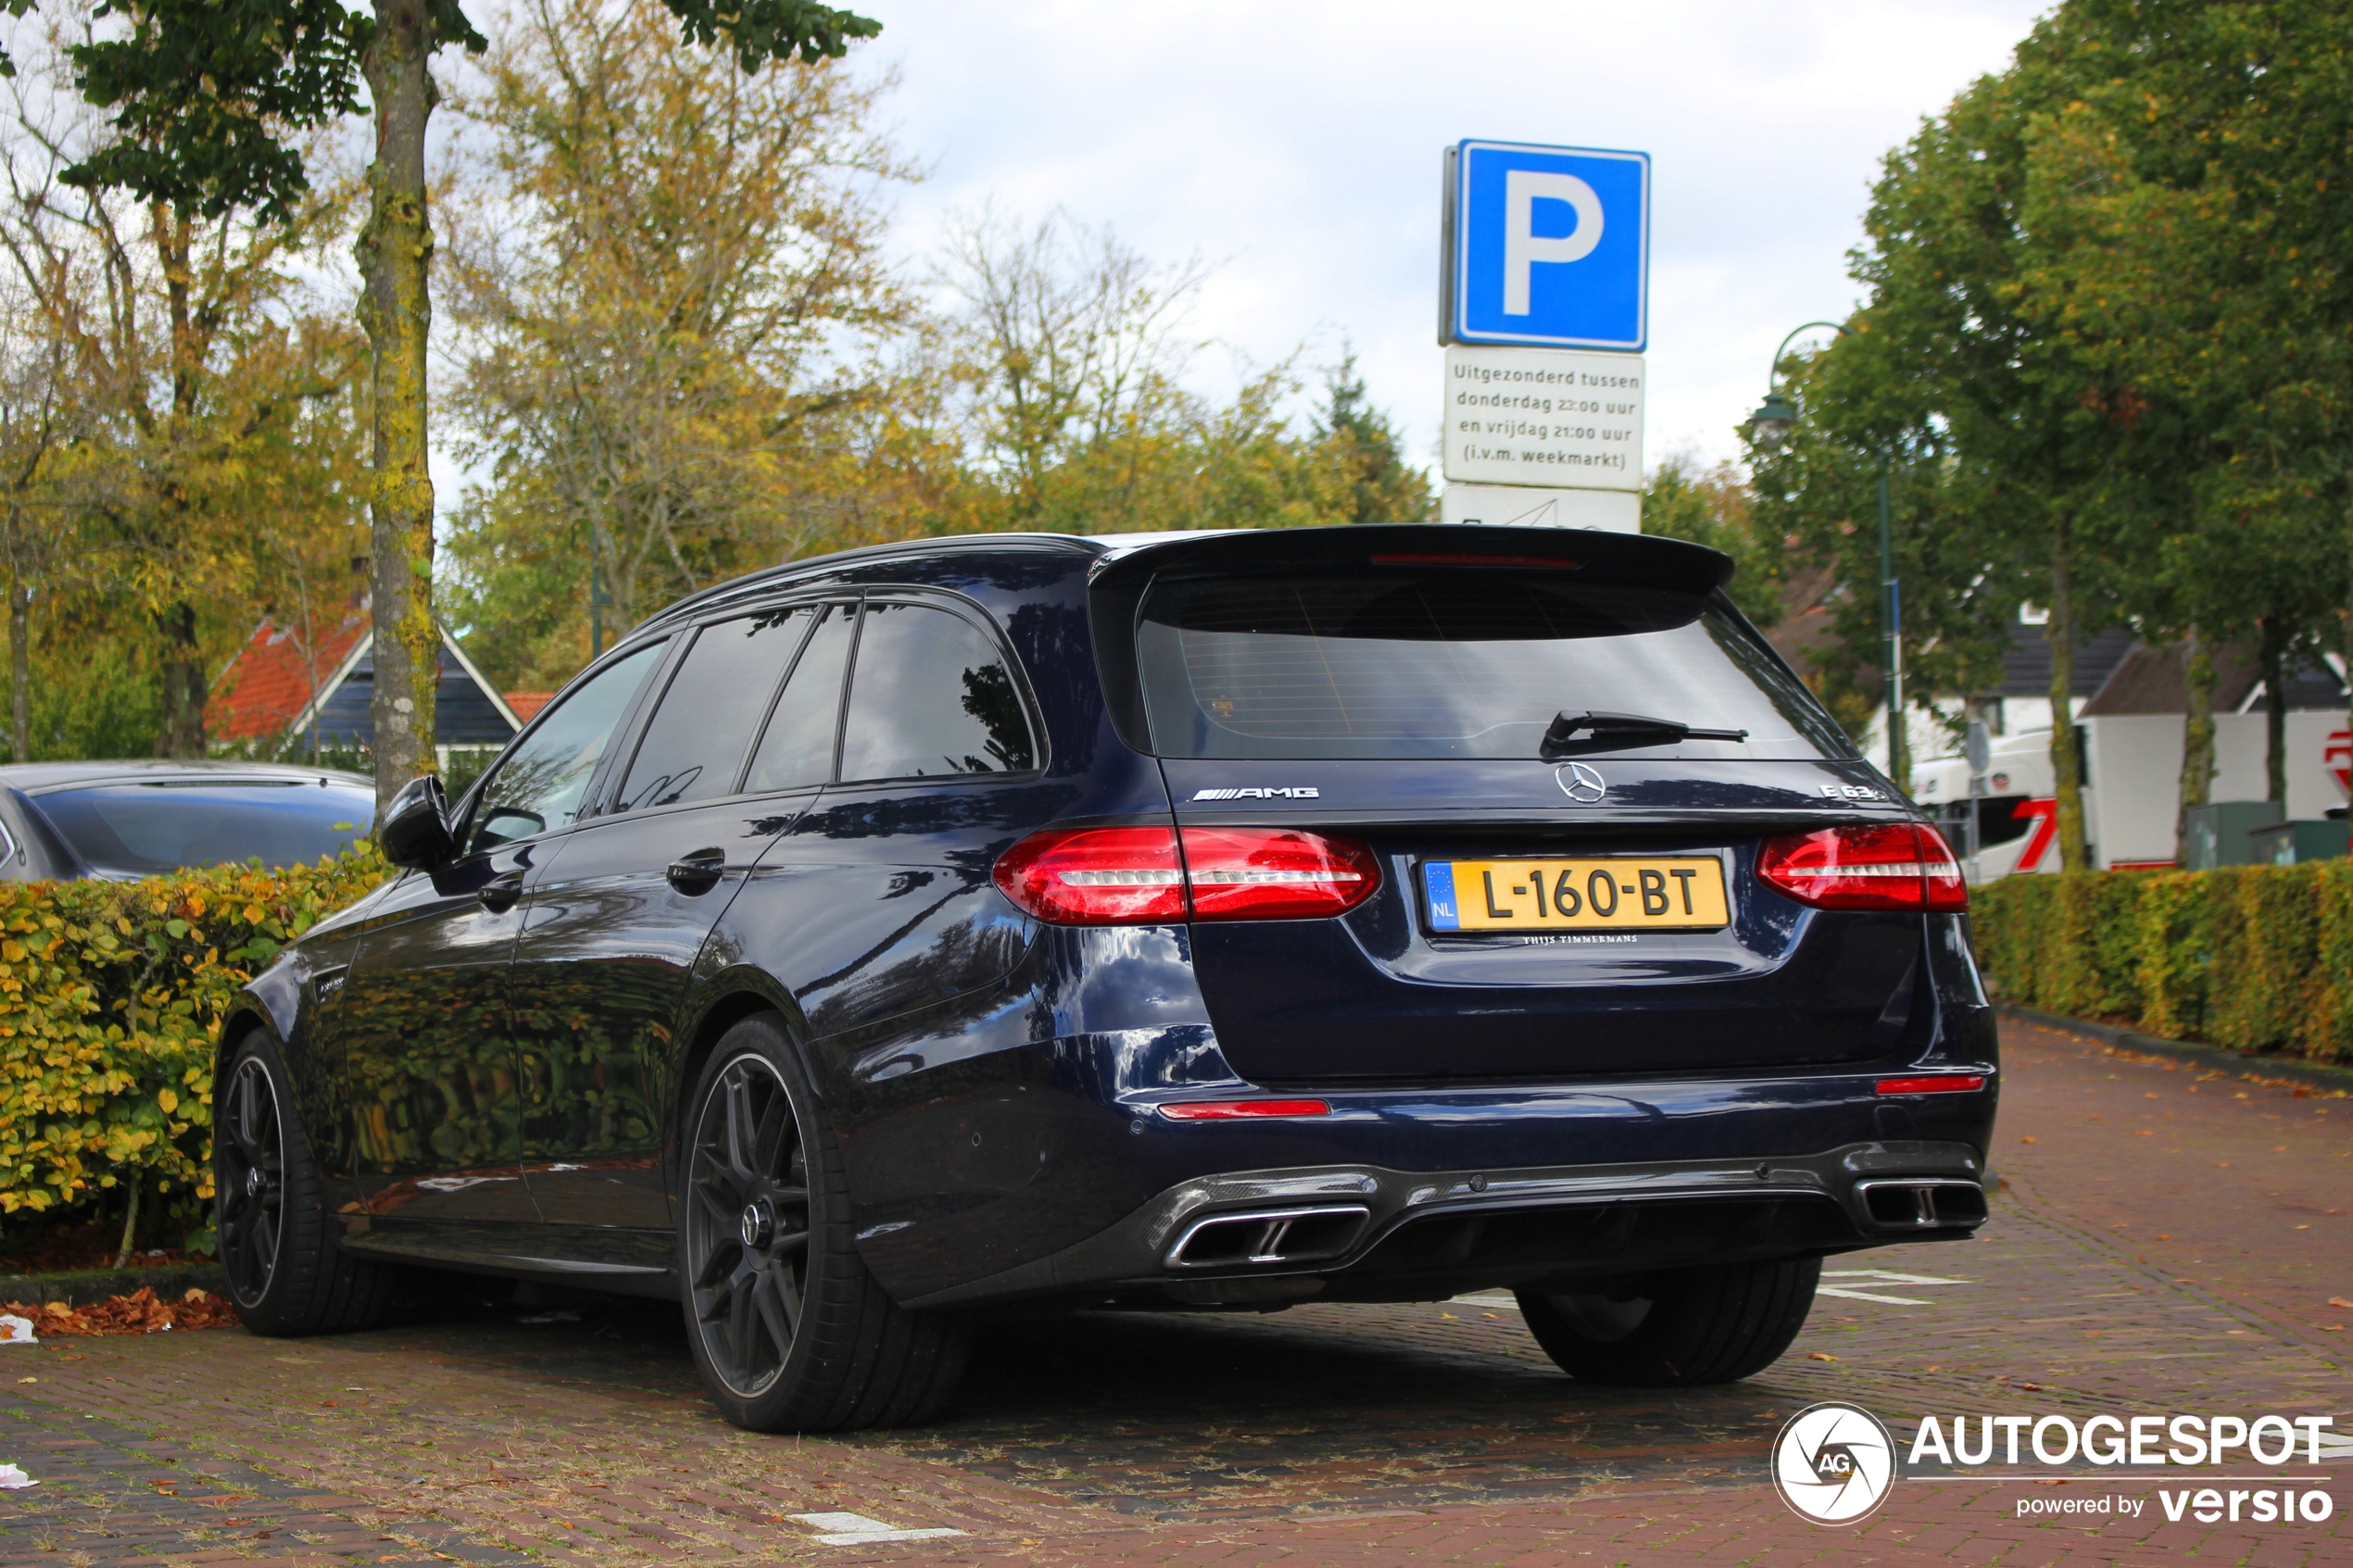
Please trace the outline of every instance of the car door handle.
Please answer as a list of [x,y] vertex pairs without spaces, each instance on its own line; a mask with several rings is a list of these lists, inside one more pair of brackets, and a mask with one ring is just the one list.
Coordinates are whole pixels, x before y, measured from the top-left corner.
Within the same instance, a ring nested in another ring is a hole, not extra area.
[[725,869],[725,851],[715,847],[694,851],[680,858],[668,867],[665,875],[673,886],[682,893],[696,895],[708,891],[718,883]]
[[492,913],[502,913],[513,908],[522,896],[522,874],[519,870],[500,874],[483,885],[478,892],[478,900],[482,908]]

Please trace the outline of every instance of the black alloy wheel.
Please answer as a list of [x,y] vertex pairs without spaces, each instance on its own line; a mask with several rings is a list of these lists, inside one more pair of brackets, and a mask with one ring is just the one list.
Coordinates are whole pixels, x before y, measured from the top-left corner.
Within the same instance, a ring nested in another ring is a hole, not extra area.
[[283,1228],[285,1157],[283,1124],[275,1087],[259,1055],[247,1053],[236,1063],[215,1135],[220,1150],[216,1162],[217,1225],[222,1264],[233,1300],[242,1308],[258,1307],[265,1298],[278,1262]]
[[751,1401],[773,1387],[789,1358],[803,1315],[809,1260],[810,1200],[805,1143],[782,1074],[763,1055],[749,1050],[726,1062],[704,1101],[691,1147],[686,1223],[692,1311],[712,1370],[732,1394]]
[[399,1270],[346,1254],[300,1121],[293,1084],[274,1043],[258,1028],[239,1041],[220,1079],[226,1092],[216,1096],[214,1165],[216,1229],[231,1298],[245,1327],[257,1334],[283,1337],[373,1326],[387,1315]]
[[841,1152],[778,1016],[765,1013],[737,1022],[718,1041],[687,1104],[678,1237],[683,1305],[690,1343],[706,1391],[730,1422],[756,1432],[828,1432],[929,1421],[944,1407],[961,1375],[969,1345],[969,1325],[953,1314],[910,1312],[899,1307],[867,1271],[854,1236],[850,1194]]

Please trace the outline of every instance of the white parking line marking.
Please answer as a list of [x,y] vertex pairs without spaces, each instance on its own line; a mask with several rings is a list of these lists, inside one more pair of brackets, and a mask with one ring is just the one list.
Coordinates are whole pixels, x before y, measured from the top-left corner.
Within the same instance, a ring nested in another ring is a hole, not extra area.
[[1505,1294],[1480,1294],[1462,1296],[1451,1299],[1454,1302],[1483,1307],[1500,1307],[1516,1311],[1518,1305],[1515,1297]]
[[845,1546],[960,1537],[965,1533],[952,1528],[901,1528],[853,1512],[817,1512],[792,1515],[794,1519],[821,1532],[815,1538],[821,1545]]
[[1817,1295],[1820,1296],[1856,1299],[1887,1304],[1905,1305],[1927,1305],[1931,1303],[1924,1299],[1897,1297],[1824,1286],[1817,1287]]
[[1889,1284],[1934,1285],[1969,1285],[1977,1282],[1936,1276],[1929,1276],[1876,1270],[1826,1271],[1821,1275],[1825,1278],[1868,1280]]

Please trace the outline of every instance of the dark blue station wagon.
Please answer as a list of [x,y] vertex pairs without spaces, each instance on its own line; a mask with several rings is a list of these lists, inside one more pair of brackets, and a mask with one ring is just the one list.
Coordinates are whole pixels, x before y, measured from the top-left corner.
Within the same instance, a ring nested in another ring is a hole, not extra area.
[[293,1335],[367,1324],[410,1265],[678,1299],[708,1391],[731,1420],[760,1430],[833,1430],[927,1419],[951,1394],[975,1312],[1048,1307],[1271,1311],[1297,1301],[1421,1301],[1507,1288],[1558,1365],[1599,1384],[1679,1386],[1745,1377],[1781,1355],[1806,1319],[1824,1257],[1894,1242],[1964,1239],[1983,1221],[1997,1049],[1953,857],[1721,593],[1728,558],[1677,541],[1579,532],[1418,525],[1096,537],[999,534],[922,541],[793,563],[698,594],[655,618],[570,685],[454,809],[422,779],[388,811],[380,838],[402,873],[286,950],[224,1030],[217,1099],[219,1219],[235,1303],[256,1332]]

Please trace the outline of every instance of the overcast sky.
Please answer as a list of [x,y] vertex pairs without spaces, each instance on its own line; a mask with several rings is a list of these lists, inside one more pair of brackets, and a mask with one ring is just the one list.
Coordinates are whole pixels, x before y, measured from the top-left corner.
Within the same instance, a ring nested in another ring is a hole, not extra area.
[[[860,56],[900,68],[903,84],[889,105],[903,146],[933,171],[900,201],[900,243],[911,257],[926,252],[948,215],[993,198],[1000,211],[1031,218],[1058,206],[1158,258],[1222,262],[1194,318],[1199,330],[1265,363],[1308,339],[1319,364],[1353,339],[1372,394],[1406,429],[1413,456],[1434,464],[1441,361],[1435,343],[1437,208],[1441,148],[1465,137],[1646,150],[1655,160],[1648,460],[1688,447],[1709,458],[1735,452],[1731,429],[1759,399],[1774,345],[1801,321],[1843,316],[1856,300],[1846,262],[1880,159],[1971,79],[2000,67],[2043,7],[2025,0],[1455,0],[1450,5],[1287,0],[1141,5],[1086,0],[862,0],[886,30]],[[1224,358],[1205,358],[1199,378],[1205,391],[1231,386]]]

